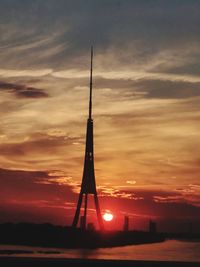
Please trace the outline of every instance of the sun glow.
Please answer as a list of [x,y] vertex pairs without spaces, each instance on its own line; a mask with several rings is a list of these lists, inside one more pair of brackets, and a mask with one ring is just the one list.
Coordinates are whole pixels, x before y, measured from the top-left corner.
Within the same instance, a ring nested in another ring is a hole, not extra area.
[[109,221],[108,222],[113,220],[113,214],[107,212],[107,214],[106,212],[103,216],[103,218],[105,221]]

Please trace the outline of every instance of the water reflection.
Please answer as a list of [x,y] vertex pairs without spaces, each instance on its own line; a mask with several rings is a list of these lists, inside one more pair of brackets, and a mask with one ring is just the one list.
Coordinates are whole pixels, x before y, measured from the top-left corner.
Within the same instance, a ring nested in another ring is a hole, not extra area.
[[[0,251],[7,250],[13,251],[12,256],[41,257],[67,258],[72,258],[95,259],[107,259],[140,260],[148,260],[171,261],[183,261],[200,262],[200,242],[185,242],[174,240],[167,240],[167,241],[160,243],[126,246],[122,247],[110,248],[88,249],[70,249],[40,248],[36,248],[25,246],[20,246],[0,245]],[[29,253],[13,253],[16,251],[21,251],[19,250],[29,251]]]

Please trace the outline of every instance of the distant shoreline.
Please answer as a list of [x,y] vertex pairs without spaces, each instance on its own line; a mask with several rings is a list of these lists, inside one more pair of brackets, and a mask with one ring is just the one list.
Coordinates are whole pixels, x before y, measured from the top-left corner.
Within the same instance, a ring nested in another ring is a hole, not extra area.
[[142,244],[157,243],[165,241],[164,235],[157,233],[138,231],[105,231],[85,230],[78,228],[55,226],[48,224],[33,224],[23,223],[15,224],[9,223],[11,224],[0,224],[0,243],[5,244],[22,245],[35,246],[53,248],[67,248],[71,249],[82,248],[93,248],[114,247],[118,247],[130,245]]
[[[92,231],[76,228],[56,226],[49,224],[41,224],[19,223],[17,224],[9,223],[0,224],[0,243],[4,245],[16,245],[49,248],[58,248],[73,249],[86,248],[90,249],[101,248],[122,247],[122,246],[146,244],[161,243],[168,239],[188,241],[196,242],[200,242],[200,233],[195,234],[193,233],[159,233],[155,232],[133,231]],[[8,251],[7,255],[12,255],[13,255],[12,251]],[[6,255],[2,250],[1,255]],[[20,250],[19,252],[16,254],[20,254]]]
[[115,267],[167,267],[200,267],[200,262],[185,262],[163,261],[151,261],[129,260],[107,260],[85,259],[75,259],[53,258],[48,258],[14,257],[0,257],[0,266],[7,267],[7,266],[12,267],[41,267],[39,266],[46,267],[67,267],[71,266],[78,267]]

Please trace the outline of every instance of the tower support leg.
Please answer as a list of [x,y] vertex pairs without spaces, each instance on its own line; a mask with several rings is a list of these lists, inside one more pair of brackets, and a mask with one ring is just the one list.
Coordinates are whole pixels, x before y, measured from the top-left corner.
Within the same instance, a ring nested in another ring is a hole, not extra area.
[[76,211],[73,222],[72,227],[76,228],[75,227],[77,226],[79,218],[81,206],[83,197],[83,193],[81,192],[80,192],[78,201]]
[[100,229],[100,230],[104,230],[104,226],[101,213],[98,199],[97,194],[96,192],[94,195],[95,206],[96,208],[97,217]]
[[84,213],[84,227],[82,228],[86,229],[87,223],[87,205],[88,195],[86,192],[85,196],[85,200]]

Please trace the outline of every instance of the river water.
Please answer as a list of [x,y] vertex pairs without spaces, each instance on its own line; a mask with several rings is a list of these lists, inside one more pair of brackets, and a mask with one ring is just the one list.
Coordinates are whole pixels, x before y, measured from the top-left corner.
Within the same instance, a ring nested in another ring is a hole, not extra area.
[[148,260],[171,261],[200,262],[200,242],[190,242],[174,240],[168,240],[161,243],[138,245],[134,245],[121,247],[111,248],[87,249],[83,249],[79,250],[75,249],[59,249],[22,246],[4,245],[0,245],[0,256],[7,256],[5,250],[9,250],[9,255],[12,256],[43,257],[60,258],[73,258],[96,259],[112,259],[135,260]]

